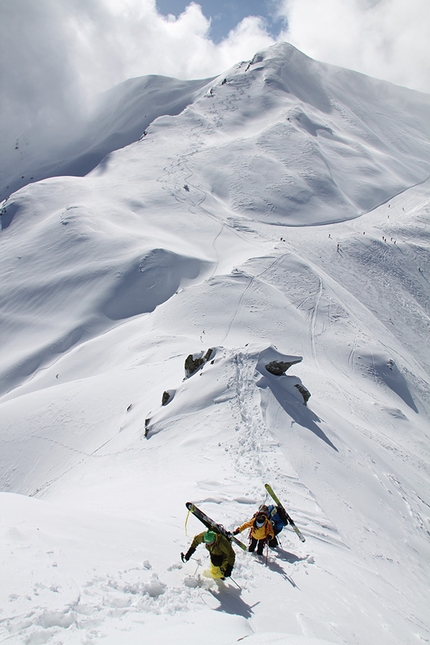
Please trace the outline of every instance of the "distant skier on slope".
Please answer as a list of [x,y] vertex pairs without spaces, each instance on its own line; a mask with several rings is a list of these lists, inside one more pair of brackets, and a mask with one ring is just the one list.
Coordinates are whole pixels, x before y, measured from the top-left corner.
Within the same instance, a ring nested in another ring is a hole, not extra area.
[[188,561],[195,551],[198,545],[204,543],[210,555],[211,565],[211,574],[213,578],[221,580],[231,576],[235,561],[235,553],[228,539],[224,536],[211,530],[207,530],[195,536],[186,554],[181,553],[182,561]]
[[252,519],[237,528],[233,531],[233,535],[240,533],[247,528],[251,528],[250,535],[250,540],[249,551],[253,553],[257,545],[257,554],[262,556],[264,546],[268,540],[274,539],[274,530],[268,516],[263,512],[259,511]]
[[267,508],[267,514],[270,521],[273,527],[274,532],[274,536],[268,543],[269,547],[274,548],[279,545],[278,541],[277,536],[289,522],[289,520],[285,511],[281,506],[269,505]]

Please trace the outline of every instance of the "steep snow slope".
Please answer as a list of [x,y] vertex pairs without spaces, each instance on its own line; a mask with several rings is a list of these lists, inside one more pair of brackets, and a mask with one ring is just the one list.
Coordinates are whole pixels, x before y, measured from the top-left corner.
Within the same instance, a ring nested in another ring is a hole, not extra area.
[[[347,71],[315,63],[290,46],[282,45],[255,56],[250,64],[235,71],[223,86],[215,88],[213,106],[199,110],[201,103],[193,104],[187,112],[193,118],[199,115],[205,128],[200,128],[200,137],[208,146],[194,151],[190,160],[186,156],[186,166],[203,174],[197,183],[229,210],[268,223],[295,225],[314,224],[345,220],[373,208],[404,189],[429,178],[429,96],[415,94]],[[221,163],[215,172],[209,172],[214,154]],[[228,133],[232,127],[235,131],[234,141],[229,141]],[[236,133],[236,126],[241,122],[240,137]]]
[[13,192],[28,184],[48,177],[65,175],[84,176],[98,165],[106,155],[139,139],[152,121],[161,115],[177,115],[198,95],[211,79],[184,81],[162,76],[151,75],[145,77],[130,79],[116,86],[99,97],[96,105],[76,123],[70,124],[70,131],[62,133],[51,141],[41,143],[36,132],[26,132],[14,143],[14,147],[8,150],[6,141],[3,143],[0,154],[0,199],[4,199]]
[[[428,640],[430,358],[428,346],[430,289],[428,260],[430,97],[317,63],[284,44],[270,49],[221,76],[177,116],[156,118],[141,141],[114,153],[86,178],[52,178],[15,192],[4,206],[1,240],[3,263],[2,300],[1,443],[0,459],[2,550],[7,582],[2,585],[0,634],[7,643],[198,643],[306,644],[408,645]],[[203,548],[184,566],[178,556],[201,525],[191,516],[184,536],[185,501],[191,499],[231,529],[250,517],[263,500],[265,482],[270,480],[308,540],[302,545],[293,533],[282,534],[282,550],[270,553],[266,564],[238,551],[233,583],[221,589],[200,575],[207,563]],[[185,379],[184,360],[189,353],[205,352],[210,346],[215,351],[202,370]],[[287,355],[304,358],[280,378],[269,373],[264,366]],[[304,385],[313,394],[306,408],[296,385]],[[170,392],[171,403],[161,406],[162,391]]]

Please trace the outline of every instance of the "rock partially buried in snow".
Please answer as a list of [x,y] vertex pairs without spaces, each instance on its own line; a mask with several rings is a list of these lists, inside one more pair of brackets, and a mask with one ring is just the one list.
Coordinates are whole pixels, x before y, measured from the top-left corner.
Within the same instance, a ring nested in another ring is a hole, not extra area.
[[279,377],[279,386],[287,392],[294,393],[294,387],[302,396],[305,407],[312,394],[308,390],[297,377],[287,376],[285,373],[291,366],[302,362],[303,358],[300,356],[285,355],[279,352],[273,345],[260,352],[257,364],[257,370],[266,378],[266,373]]
[[167,390],[163,392],[162,399],[162,406],[166,406],[167,404],[171,402],[175,395],[176,391],[174,390]]
[[306,406],[309,399],[311,396],[311,394],[308,389],[301,384],[295,384],[295,386],[299,392],[300,392],[303,397],[304,403]]
[[293,365],[301,362],[302,358],[301,357],[288,361],[273,361],[265,365],[266,370],[271,373],[275,375],[279,376],[283,374]]
[[213,349],[209,348],[205,354],[202,352],[198,354],[191,354],[186,358],[184,368],[185,366],[185,373],[187,378],[191,376],[199,370],[207,362],[213,357],[214,351]]

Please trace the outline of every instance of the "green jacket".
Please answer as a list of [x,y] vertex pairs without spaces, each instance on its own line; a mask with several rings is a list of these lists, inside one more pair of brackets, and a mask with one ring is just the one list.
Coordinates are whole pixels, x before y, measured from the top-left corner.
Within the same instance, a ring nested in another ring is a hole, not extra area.
[[[235,560],[235,553],[228,539],[221,534],[216,533],[215,541],[211,544],[204,544],[211,555],[218,556],[222,556],[222,562],[220,566],[221,569],[225,569],[226,564],[230,564],[233,568]],[[205,532],[202,532],[194,537],[190,548],[195,550],[199,544],[204,543],[204,536]]]

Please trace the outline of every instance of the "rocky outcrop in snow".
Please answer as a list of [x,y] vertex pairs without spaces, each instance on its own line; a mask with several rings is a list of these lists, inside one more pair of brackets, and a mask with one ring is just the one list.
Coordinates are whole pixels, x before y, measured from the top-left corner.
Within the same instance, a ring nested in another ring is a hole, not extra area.
[[213,349],[209,348],[203,356],[203,351],[199,354],[192,354],[188,355],[185,361],[185,370],[186,378],[190,377],[198,371],[206,363],[213,357],[214,351]]
[[288,361],[273,361],[269,363],[265,366],[266,370],[272,374],[279,376],[283,375],[291,366],[298,363],[302,361],[301,357],[294,360]]

